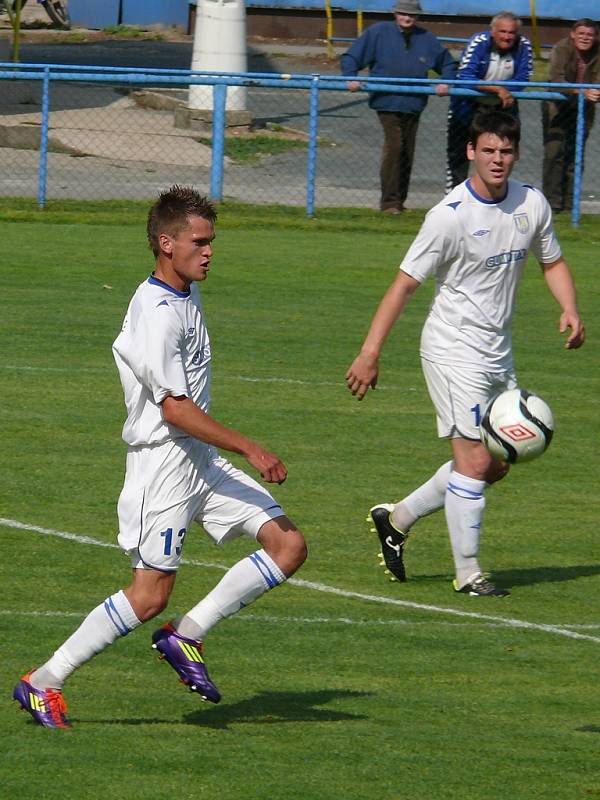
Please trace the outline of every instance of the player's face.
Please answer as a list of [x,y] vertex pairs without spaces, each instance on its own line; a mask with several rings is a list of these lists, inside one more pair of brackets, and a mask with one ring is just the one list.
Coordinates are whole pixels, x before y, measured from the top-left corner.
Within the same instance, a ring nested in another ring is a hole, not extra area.
[[518,26],[516,21],[508,19],[500,18],[491,29],[492,39],[497,50],[501,52],[508,52],[514,45],[518,35]]
[[579,26],[573,31],[571,31],[570,36],[577,50],[581,52],[588,52],[593,46],[598,38],[594,28],[585,26]]
[[214,228],[212,223],[200,216],[189,216],[188,225],[175,237],[162,233],[159,238],[161,249],[167,257],[160,260],[160,271],[164,276],[164,280],[175,289],[187,292],[192,282],[206,280],[213,251],[212,243],[215,237]]
[[500,197],[506,192],[506,185],[515,163],[518,158],[518,152],[513,143],[492,133],[483,133],[478,138],[474,148],[470,142],[467,147],[467,158],[473,162],[475,172],[472,181],[473,188],[480,196],[495,199]]

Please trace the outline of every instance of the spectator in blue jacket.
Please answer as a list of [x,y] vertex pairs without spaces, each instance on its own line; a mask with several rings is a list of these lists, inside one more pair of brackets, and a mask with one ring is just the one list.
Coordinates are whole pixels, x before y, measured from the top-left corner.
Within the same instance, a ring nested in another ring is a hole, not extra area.
[[[432,33],[415,24],[420,10],[418,0],[397,0],[393,12],[396,21],[377,23],[371,26],[358,38],[341,58],[341,69],[344,76],[355,77],[361,69],[368,67],[370,76],[380,78],[427,78],[431,69],[444,79],[455,79],[457,66],[452,56]],[[384,132],[384,141],[380,172],[381,184],[381,211],[398,215],[404,210],[411,174],[419,118],[428,100],[428,94],[378,92],[370,93],[369,106],[376,111]],[[436,95],[448,95],[448,86],[442,82],[435,86]],[[364,85],[358,80],[349,80],[348,89],[354,93]]]
[[473,80],[526,82],[530,80],[533,67],[533,53],[530,41],[520,33],[521,21],[513,12],[503,11],[494,16],[491,21],[490,30],[474,34],[468,42],[461,57],[457,79],[471,82],[467,88],[483,91],[486,96],[470,97],[455,95],[451,97],[447,129],[447,192],[467,179],[469,165],[466,152],[469,128],[474,117],[479,111],[501,109],[518,118],[518,105],[507,85],[476,85]]

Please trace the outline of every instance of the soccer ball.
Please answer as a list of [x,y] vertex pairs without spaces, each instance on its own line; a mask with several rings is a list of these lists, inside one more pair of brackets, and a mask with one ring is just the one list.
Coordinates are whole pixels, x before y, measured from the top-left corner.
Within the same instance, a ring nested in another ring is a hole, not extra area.
[[529,461],[538,457],[546,450],[552,440],[554,429],[554,421],[552,411],[542,398],[523,389],[506,390],[494,398],[487,407],[480,424],[480,433],[482,441],[491,455],[500,460],[512,463]]

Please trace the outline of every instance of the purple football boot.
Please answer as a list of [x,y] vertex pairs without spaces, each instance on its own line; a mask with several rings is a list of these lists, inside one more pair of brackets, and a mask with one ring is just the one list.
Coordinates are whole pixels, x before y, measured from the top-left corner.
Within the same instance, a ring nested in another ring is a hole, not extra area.
[[13,699],[19,703],[22,710],[29,712],[35,721],[42,726],[52,728],[71,728],[71,725],[66,717],[67,707],[61,691],[52,689],[40,690],[32,686],[28,681],[33,670],[23,676],[13,691]]
[[196,692],[205,700],[215,703],[219,703],[221,696],[218,690],[211,680],[202,656],[202,643],[183,637],[177,633],[171,624],[167,623],[155,632],[152,637],[152,647],[159,651],[161,660],[166,660],[178,674],[181,680],[191,691]]

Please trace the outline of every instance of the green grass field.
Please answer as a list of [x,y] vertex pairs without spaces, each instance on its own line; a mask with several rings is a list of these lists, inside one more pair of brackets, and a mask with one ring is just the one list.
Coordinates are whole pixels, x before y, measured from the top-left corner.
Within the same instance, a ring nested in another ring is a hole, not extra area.
[[[214,630],[207,641],[207,662],[224,698],[219,707],[200,703],[148,647],[152,622],[77,671],[65,688],[73,731],[39,729],[9,698],[21,672],[46,659],[88,611],[129,581],[128,561],[114,546],[125,450],[119,435],[125,412],[110,349],[131,294],[153,266],[144,233],[145,204],[55,204],[42,215],[25,203],[0,202],[0,234],[3,244],[0,379],[3,438],[0,501],[2,557],[2,797],[11,800],[35,798],[285,800],[462,800],[478,795],[494,800],[580,800],[599,796],[600,697],[598,693],[600,564],[598,546],[600,450],[598,222],[588,218],[575,233],[561,223],[561,240],[577,279],[589,340],[580,352],[566,352],[557,331],[558,312],[533,261],[526,270],[515,325],[516,362],[521,384],[549,399],[558,422],[554,442],[542,460],[514,468],[509,478],[489,491],[481,554],[483,566],[513,594],[505,600],[454,595],[450,551],[443,515],[434,515],[416,526],[407,549],[407,584],[389,583],[378,565],[376,540],[363,521],[370,504],[399,499],[447,459],[447,444],[438,440],[419,365],[418,338],[433,286],[425,285],[398,324],[382,358],[380,387],[359,405],[344,388],[344,373],[365,334],[370,318],[422,218],[415,212],[393,221],[365,212],[325,212],[312,222],[293,210],[222,207],[210,279],[201,286],[214,349],[213,414],[225,423],[239,428],[280,454],[290,470],[288,481],[273,492],[308,538],[311,556],[294,580]],[[211,588],[227,567],[251,550],[248,542],[235,542],[218,551],[198,528],[190,537],[169,613],[184,612]]]

